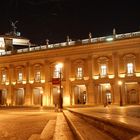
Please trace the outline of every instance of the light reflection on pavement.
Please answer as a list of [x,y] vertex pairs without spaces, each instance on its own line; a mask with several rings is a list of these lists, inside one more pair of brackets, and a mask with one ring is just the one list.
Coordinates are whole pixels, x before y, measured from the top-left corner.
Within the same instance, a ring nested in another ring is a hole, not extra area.
[[75,108],[71,109],[77,112],[80,112],[88,115],[95,116],[99,118],[102,118],[113,121],[121,122],[125,124],[129,124],[133,126],[138,127],[140,128],[140,108],[139,104],[138,106],[125,106],[121,107],[117,106],[111,106],[111,105],[106,107],[100,106],[96,107],[80,108],[76,109],[78,108]]

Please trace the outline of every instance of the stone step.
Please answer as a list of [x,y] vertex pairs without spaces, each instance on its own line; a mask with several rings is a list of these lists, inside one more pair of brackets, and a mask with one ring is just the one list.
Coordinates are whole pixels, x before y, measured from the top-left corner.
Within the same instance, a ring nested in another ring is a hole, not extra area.
[[75,140],[75,139],[72,132],[69,127],[67,122],[62,112],[60,113],[58,113],[57,116],[56,125],[54,135],[53,140]]
[[41,133],[42,134],[34,134],[30,136],[28,140],[53,140],[54,130],[55,130],[56,120],[49,120],[48,122]]
[[[87,122],[91,124],[97,128],[110,134],[110,135],[118,140],[125,140],[123,139],[128,140],[133,139],[133,138],[138,136],[139,134],[140,136],[140,127],[138,127],[134,125],[132,125],[132,118],[126,117],[127,121],[128,123],[122,122],[124,121],[118,121],[124,118],[123,117],[118,115],[119,116],[114,115],[114,118],[111,119],[112,118],[105,118],[104,115],[106,114],[97,113],[93,112],[95,113],[89,113],[82,111],[84,112],[82,112],[78,110],[68,109],[72,114],[74,114],[79,117],[83,119]],[[129,120],[131,122],[129,125]],[[118,119],[115,118],[116,116]],[[137,122],[138,124],[140,123],[138,122]]]
[[58,113],[57,114],[57,119],[55,120],[49,120],[42,132],[41,134],[35,134],[31,135],[29,139],[27,140],[75,140],[75,139],[71,130],[70,129],[68,124],[62,112]]
[[66,110],[64,111],[63,111],[66,118],[70,126],[71,126],[71,130],[73,130],[73,132],[75,135],[76,136],[76,140],[113,140],[113,138],[107,134],[93,126],[93,125],[87,122],[78,116],[73,114],[73,113],[70,112]]

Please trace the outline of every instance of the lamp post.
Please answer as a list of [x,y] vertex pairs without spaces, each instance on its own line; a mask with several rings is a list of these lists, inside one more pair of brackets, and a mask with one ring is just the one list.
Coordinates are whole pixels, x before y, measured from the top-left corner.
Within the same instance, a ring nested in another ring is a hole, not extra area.
[[119,88],[120,92],[120,106],[123,106],[122,99],[122,90],[121,92],[122,85],[122,81],[118,81]]
[[60,63],[55,66],[58,68],[59,72],[59,79],[60,77],[59,86],[60,91],[59,100],[59,104],[60,112],[63,108],[63,103],[62,90],[61,86],[62,82],[61,84],[62,80],[62,69],[63,65],[64,64]]
[[41,97],[41,108],[43,104],[43,91],[41,89],[40,93]]

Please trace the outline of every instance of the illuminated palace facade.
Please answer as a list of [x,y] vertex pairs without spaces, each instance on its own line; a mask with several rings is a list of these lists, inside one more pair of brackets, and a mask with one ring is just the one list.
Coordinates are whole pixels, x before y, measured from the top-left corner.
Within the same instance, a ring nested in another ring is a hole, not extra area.
[[[133,33],[119,34],[114,34],[110,36],[94,38],[90,34],[88,39],[80,40],[76,41],[72,41],[68,38],[66,42],[54,44],[50,44],[46,43],[46,45],[26,48],[22,49],[17,49],[16,52],[9,51],[5,51],[1,52],[0,59],[0,105],[11,105],[15,106],[19,105],[26,106],[33,106],[37,105],[50,106],[54,106],[55,102],[59,101],[60,87],[60,82],[53,82],[58,78],[60,81],[60,74],[61,76],[61,91],[63,99],[63,105],[65,106],[81,104],[93,105],[104,104],[108,103],[109,104],[127,105],[134,104],[140,104],[140,32],[131,32]],[[57,67],[59,63],[63,64],[63,68]],[[1,49],[5,46],[0,41]]]

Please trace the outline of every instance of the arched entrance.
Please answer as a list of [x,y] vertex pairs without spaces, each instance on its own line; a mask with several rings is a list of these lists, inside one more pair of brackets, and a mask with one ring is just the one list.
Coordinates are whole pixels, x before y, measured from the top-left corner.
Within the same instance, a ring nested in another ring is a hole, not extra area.
[[76,85],[74,89],[74,103],[77,104],[85,104],[86,102],[86,86],[84,85]]
[[135,89],[131,89],[128,93],[129,100],[128,98],[129,105],[130,104],[138,104],[138,94],[136,90]]
[[6,105],[7,99],[7,90],[5,88],[4,90],[0,90],[0,105]]
[[112,100],[111,92],[112,91],[108,90],[106,92],[106,102],[107,104],[111,104]]
[[16,96],[16,105],[23,105],[24,103],[24,88],[21,88],[17,89],[16,93],[17,91]]
[[41,87],[37,87],[33,89],[33,104],[36,105],[43,105],[43,94],[42,96],[43,92],[43,88]]

